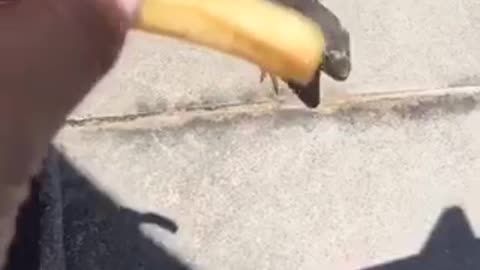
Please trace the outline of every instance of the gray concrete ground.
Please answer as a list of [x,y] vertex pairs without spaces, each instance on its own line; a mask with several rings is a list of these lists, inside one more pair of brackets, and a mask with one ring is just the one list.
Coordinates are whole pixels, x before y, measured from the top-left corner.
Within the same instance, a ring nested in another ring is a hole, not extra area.
[[[65,176],[64,211],[70,261],[77,262],[76,269],[181,269],[183,264],[172,262],[174,256],[200,269],[480,269],[479,250],[474,232],[480,228],[479,200],[480,142],[479,80],[480,52],[476,48],[480,41],[480,3],[474,0],[453,1],[326,1],[352,31],[354,72],[347,83],[336,83],[326,80],[324,86],[330,105],[315,111],[306,110],[285,90],[280,104],[272,100],[269,83],[258,84],[258,68],[242,61],[169,40],[133,33],[117,67],[72,115],[68,126],[59,134],[56,143],[84,178]],[[143,212],[157,213],[162,218],[150,220]],[[382,93],[382,100],[360,101],[377,98],[372,92]],[[384,263],[403,258],[407,259],[377,268]],[[341,99],[348,102],[341,106],[331,106]],[[458,205],[441,217],[444,209]],[[435,227],[440,233],[430,234]]]
[[[324,3],[335,12],[350,31],[352,36],[353,71],[348,81],[341,84],[335,83],[325,77],[323,84],[327,94],[334,95],[339,92],[357,93],[427,89],[479,85],[480,53],[477,48],[480,43],[480,34],[477,30],[480,24],[480,2],[473,0],[447,0],[443,1],[411,0],[385,2],[380,0],[371,0],[359,2],[355,0],[345,0],[339,1],[329,0]],[[117,67],[108,78],[98,85],[96,92],[74,113],[75,118],[143,113],[147,111],[161,112],[170,109],[223,103],[232,104],[257,102],[272,99],[271,90],[268,79],[264,84],[258,84],[259,76],[258,69],[249,63],[208,50],[164,38],[159,38],[141,33],[132,33],[127,46]]]

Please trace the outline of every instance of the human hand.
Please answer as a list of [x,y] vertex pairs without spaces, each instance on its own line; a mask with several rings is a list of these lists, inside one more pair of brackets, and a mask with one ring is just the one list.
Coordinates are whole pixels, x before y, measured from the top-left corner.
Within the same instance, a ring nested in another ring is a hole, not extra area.
[[29,178],[39,165],[49,143],[72,109],[76,106],[95,84],[113,65],[122,46],[127,32],[133,20],[139,0],[11,0],[0,0],[0,143],[0,269],[4,264],[6,251],[14,230],[15,218],[20,204],[27,195]]

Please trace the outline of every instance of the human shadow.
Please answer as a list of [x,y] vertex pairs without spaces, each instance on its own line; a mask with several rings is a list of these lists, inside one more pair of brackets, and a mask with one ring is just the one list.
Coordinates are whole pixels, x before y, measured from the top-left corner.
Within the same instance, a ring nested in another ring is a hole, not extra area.
[[81,172],[60,152],[56,148],[52,148],[43,170],[34,180],[32,186],[32,194],[29,200],[23,207],[17,223],[17,232],[6,270],[86,270],[135,270],[148,269],[187,270],[191,267],[169,252],[167,248],[148,238],[141,232],[139,226],[146,223],[154,224],[169,233],[175,233],[178,229],[174,221],[153,213],[141,213],[119,205],[93,185],[89,179]]
[[459,207],[454,206],[445,210],[439,218],[426,243],[418,254],[390,262],[384,264],[362,269],[365,270],[422,270],[428,269],[435,270],[467,270],[480,269],[480,239],[475,238],[473,231],[463,210]]
[[[171,233],[175,233],[179,229],[173,220],[151,213],[141,213],[119,205],[93,185],[90,179],[82,173],[59,151],[53,148],[41,173],[35,177],[32,186],[32,196],[22,209],[18,219],[17,234],[9,258],[7,270],[115,270],[141,270],[145,269],[190,270],[190,266],[169,252],[167,248],[144,236],[139,229],[139,225],[145,223],[155,224]],[[460,270],[480,269],[480,239],[476,238],[464,212],[460,207],[455,206],[445,210],[439,218],[431,233],[427,242],[418,254],[379,265],[363,268],[363,270],[421,270],[425,269],[442,270]]]

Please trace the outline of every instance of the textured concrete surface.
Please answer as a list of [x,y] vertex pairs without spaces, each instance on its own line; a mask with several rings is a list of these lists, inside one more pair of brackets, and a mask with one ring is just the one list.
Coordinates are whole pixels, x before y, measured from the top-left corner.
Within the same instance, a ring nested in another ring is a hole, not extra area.
[[[142,224],[127,227],[136,234],[140,232],[183,260],[204,269],[358,269],[367,268],[419,253],[445,208],[455,206],[463,208],[471,227],[480,229],[480,218],[478,201],[480,161],[479,94],[365,103],[339,109],[327,115],[297,109],[248,107],[242,111],[193,112],[170,116],[158,116],[108,123],[85,123],[67,128],[59,135],[57,143],[77,167],[97,189],[105,191],[116,203],[140,213],[151,212],[175,221],[179,229],[175,235],[158,226]],[[103,234],[117,228],[116,214],[101,210],[88,218],[73,210],[70,223],[84,223],[101,224],[93,229],[70,230],[71,236],[78,238],[75,247],[80,257],[89,262],[89,270],[105,261],[114,260],[119,264],[131,265],[131,258],[118,251],[122,234]],[[91,205],[96,200],[71,188],[64,198],[66,204],[75,201]],[[100,262],[81,256],[98,248],[98,235],[102,235],[103,255],[96,257]],[[449,260],[464,266],[473,256],[464,260],[454,256]],[[440,247],[440,254],[449,254],[451,246]],[[167,121],[171,117],[185,121]],[[452,269],[477,269],[461,267]]]
[[56,140],[57,147],[65,154],[60,171],[67,269],[256,269],[480,269],[479,214],[480,129],[479,90],[480,51],[476,49],[480,41],[480,2],[474,0],[416,1],[383,1],[327,0],[326,4],[339,15],[352,33],[354,72],[346,83],[334,83],[326,78],[323,89],[330,102],[342,97],[348,102],[341,107],[328,105],[316,111],[304,110],[284,88],[280,103],[274,102],[269,82],[258,84],[258,68],[241,60],[166,39],[134,32],[116,68],[71,116],[69,123]]
[[[336,83],[325,77],[323,88],[326,95],[342,92],[358,93],[441,88],[452,86],[479,85],[480,53],[477,48],[480,43],[480,3],[475,0],[455,0],[435,1],[419,0],[390,1],[372,0],[359,2],[355,0],[325,0],[325,5],[333,10],[351,32],[352,42],[353,72],[347,83]],[[258,102],[266,100],[274,100],[269,79],[260,85],[258,68],[241,60],[165,38],[159,38],[137,32],[130,35],[128,44],[118,65],[83,105],[75,113],[76,118],[165,111],[169,109],[202,106],[223,103],[232,104]],[[290,96],[289,91],[284,88],[283,95]]]

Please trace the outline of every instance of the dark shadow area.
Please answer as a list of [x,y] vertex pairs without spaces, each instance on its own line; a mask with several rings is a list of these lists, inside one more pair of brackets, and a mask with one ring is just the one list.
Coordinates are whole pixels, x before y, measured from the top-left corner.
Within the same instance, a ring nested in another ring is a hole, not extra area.
[[475,238],[473,231],[463,210],[458,207],[453,207],[445,210],[440,217],[432,231],[427,242],[418,254],[377,266],[366,268],[363,270],[475,270],[480,269],[480,239]]
[[7,270],[24,269],[30,270],[31,269],[38,269],[39,264],[39,241],[41,232],[40,225],[42,210],[45,206],[42,205],[39,199],[40,183],[37,181],[39,176],[36,176],[30,188],[31,195],[21,208],[19,217],[17,219],[17,224],[16,228],[17,232],[12,242],[12,247],[9,254],[9,259],[5,269]]
[[154,224],[173,234],[178,230],[176,222],[153,213],[141,213],[121,206],[117,204],[105,194],[97,189],[86,176],[76,169],[68,159],[56,149],[52,149],[42,172],[37,176],[32,187],[32,195],[24,206],[18,218],[17,233],[13,247],[9,255],[8,270],[86,270],[133,270],[148,269],[187,270],[191,268],[175,256],[169,253],[165,247],[156,245],[140,231],[139,225],[145,223]]
[[[17,232],[6,270],[140,270],[147,269],[178,270],[191,270],[190,266],[169,252],[166,247],[157,245],[140,231],[139,225],[145,223],[154,224],[173,234],[179,229],[174,221],[153,213],[140,213],[134,210],[120,206],[93,185],[90,179],[82,173],[59,151],[53,148],[41,173],[35,177],[31,188],[33,193],[23,207],[18,219]],[[422,250],[417,254],[379,265],[362,268],[366,270],[480,270],[480,239],[476,238],[463,210],[458,207],[452,207],[445,210],[439,218]]]

